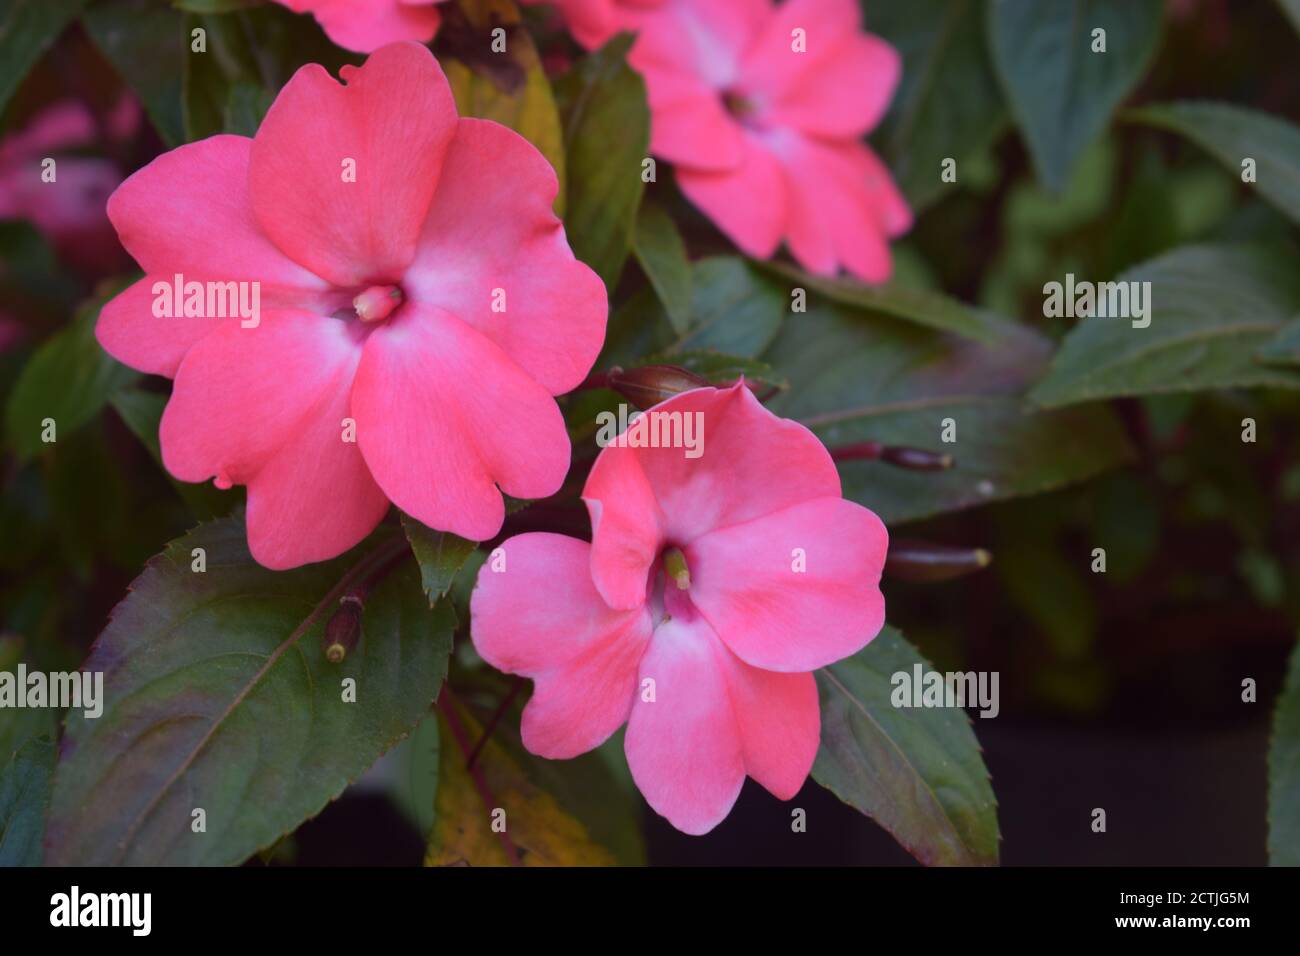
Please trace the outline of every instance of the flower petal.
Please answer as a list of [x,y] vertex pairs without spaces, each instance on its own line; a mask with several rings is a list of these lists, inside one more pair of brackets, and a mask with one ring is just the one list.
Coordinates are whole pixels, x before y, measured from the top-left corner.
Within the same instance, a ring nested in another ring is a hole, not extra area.
[[252,213],[248,182],[252,140],[239,136],[219,135],[166,152],[126,179],[107,201],[107,213],[123,245],[144,270],[158,279],[171,281],[178,272],[188,281],[259,281],[263,305],[312,306],[328,288],[327,283],[285,256],[262,232]]
[[884,599],[878,587],[888,545],[887,531],[877,516],[862,506],[834,496],[797,503],[785,509],[702,535],[685,550],[691,573],[690,599],[725,643],[746,663],[767,670],[785,672],[811,671],[856,653],[878,633],[884,622]]
[[[616,554],[622,537],[634,532],[648,541],[648,506],[631,470],[640,467],[662,513],[662,534],[665,540],[683,547],[710,530],[742,523],[810,498],[840,496],[840,481],[833,462],[819,440],[801,424],[777,417],[762,406],[743,382],[726,389],[702,388],[679,394],[647,411],[645,421],[656,432],[679,421],[683,438],[688,416],[701,440],[699,457],[691,458],[684,447],[633,448],[622,444],[604,448],[594,465],[583,494],[593,514],[593,548],[601,554]],[[632,540],[627,545],[635,555],[644,547]],[[599,516],[592,507],[592,502],[599,502]],[[606,534],[616,539],[610,543],[602,540]]]
[[357,421],[360,448],[377,482],[399,508],[431,527],[481,541],[497,535],[504,519],[504,503],[494,481],[505,493],[522,498],[545,498],[559,490],[569,467],[570,445],[562,416],[552,396],[489,339],[450,313],[409,302],[369,336],[353,387],[352,408]]
[[181,363],[159,430],[166,469],[183,481],[202,481],[215,475],[221,484],[248,484],[247,535],[253,556],[268,568],[281,569],[334,557],[360,542],[380,521],[389,503],[372,479],[355,444],[344,440],[350,385],[361,352],[345,323],[300,312],[265,313],[259,326],[248,330],[228,321],[196,344]]
[[277,96],[253,141],[250,176],[253,211],[266,234],[289,256],[339,287],[398,281],[413,257],[422,224],[437,186],[443,159],[457,127],[456,109],[444,73],[427,49],[409,41],[380,48],[359,68],[345,68],[346,86],[337,82],[318,64],[303,66]]
[[605,288],[598,275],[572,255],[563,227],[551,209],[559,185],[554,170],[538,150],[515,132],[488,120],[461,119],[444,162],[439,183],[405,287],[412,299],[447,310],[492,340],[524,370],[555,395],[580,385],[590,370],[603,343],[608,306]]
[[697,206],[745,253],[759,259],[770,258],[776,250],[785,228],[789,203],[787,182],[781,166],[771,151],[749,136],[742,163],[733,170],[709,171],[679,166],[676,171],[677,182],[683,193]]
[[701,618],[688,624],[675,619],[658,626],[639,667],[640,686],[652,679],[654,692],[652,702],[644,691],[635,696],[625,739],[625,750],[633,780],[652,808],[685,833],[697,835],[709,832],[728,815],[739,794],[746,774],[741,741],[719,655],[725,650]]
[[779,673],[749,666],[725,647],[720,655],[741,742],[746,773],[779,799],[790,800],[801,789],[813,765],[820,744],[820,701],[813,673]]
[[[763,123],[776,127],[792,127],[818,136],[858,139],[876,125],[888,107],[901,75],[901,59],[894,49],[878,37],[862,32],[859,7],[855,0],[789,0],[778,7],[745,57],[738,86],[761,102]],[[795,50],[791,39],[794,29],[803,29],[806,45],[803,53]]]
[[419,3],[411,0],[326,0],[314,5],[311,11],[331,40],[343,48],[357,52],[368,53],[395,41],[415,41],[423,44],[433,38],[440,24],[441,14],[430,0]]
[[504,571],[494,570],[495,557],[482,567],[471,601],[471,636],[480,655],[497,669],[533,678],[536,690],[523,712],[522,737],[528,751],[553,759],[570,758],[600,745],[626,721],[636,691],[638,662],[650,637],[650,618],[645,608],[618,612],[606,606],[590,582],[588,543],[550,533],[531,533],[510,538],[501,545]]

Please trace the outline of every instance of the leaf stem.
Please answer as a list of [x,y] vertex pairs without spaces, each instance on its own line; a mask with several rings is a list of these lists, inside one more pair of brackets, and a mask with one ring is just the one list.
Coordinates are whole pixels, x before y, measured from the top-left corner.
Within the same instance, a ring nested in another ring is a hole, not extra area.
[[[467,733],[456,712],[460,705],[449,685],[444,685],[437,703],[439,709],[447,721],[448,727],[458,747],[467,759],[466,769],[469,774],[481,800],[490,811],[497,808],[497,803],[480,768],[474,766],[469,762],[472,754]],[[504,829],[498,835],[511,866],[521,866],[522,862],[517,848]]]

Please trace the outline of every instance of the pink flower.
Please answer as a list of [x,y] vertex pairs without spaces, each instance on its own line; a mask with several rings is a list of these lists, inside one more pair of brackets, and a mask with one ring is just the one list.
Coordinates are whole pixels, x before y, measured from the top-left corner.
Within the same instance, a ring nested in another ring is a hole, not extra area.
[[389,43],[405,40],[426,43],[435,36],[442,16],[434,6],[447,0],[274,0],[297,13],[311,13],[331,40],[340,47],[357,52],[370,53]]
[[843,268],[866,282],[884,282],[893,271],[887,240],[909,229],[912,214],[883,164],[861,140],[883,116],[900,77],[900,59],[895,50],[879,38],[862,32],[857,0],[788,0],[775,8],[770,0],[669,0],[661,10],[638,19],[640,34],[629,61],[646,79],[652,116],[651,152],[676,164],[679,187],[748,255],[770,258],[783,238],[795,259],[814,273],[829,275]]
[[[0,142],[0,218],[26,219],[38,228],[55,246],[62,258],[77,268],[93,274],[107,274],[124,265],[123,256],[104,211],[105,200],[122,181],[122,173],[112,161],[75,153],[101,140],[94,115],[83,103],[65,99],[40,112],[26,128]],[[133,135],[140,115],[135,101],[125,97],[105,120],[109,138],[122,141]]]
[[691,390],[656,406],[624,433],[661,434],[666,422],[694,420],[704,453],[692,459],[683,448],[606,446],[594,465],[584,492],[594,531],[592,544],[556,534],[532,533],[510,538],[481,571],[471,603],[473,641],[481,656],[501,670],[531,677],[536,689],[523,714],[522,735],[527,749],[547,758],[569,758],[600,745],[627,720],[625,750],[633,778],[651,806],[685,833],[707,833],[729,813],[747,774],[782,800],[801,789],[817,752],[820,730],[818,695],[812,671],[856,652],[877,634],[884,621],[884,601],[878,586],[887,546],[887,530],[872,512],[844,499],[832,457],[807,429],[766,411],[742,383],[727,390]]
[[665,4],[668,0],[523,0],[527,5],[550,3],[560,11],[571,34],[586,49],[596,49],[622,30],[635,30],[644,14]]
[[[302,67],[280,93],[253,139],[223,134],[167,152],[128,179],[109,201],[109,217],[146,275],[104,307],[96,331],[103,347],[131,367],[176,379],[160,428],[164,464],[181,480],[248,485],[247,525],[251,552],[266,567],[285,568],[336,556],[362,540],[384,516],[390,501],[425,524],[480,541],[498,533],[504,517],[501,490],[527,499],[557,492],[569,467],[570,443],[554,397],[583,380],[602,344],[608,302],[600,279],[574,257],[550,206],[558,189],[555,173],[539,152],[515,132],[493,122],[458,117],[446,79],[427,48],[406,42],[383,48],[336,83],[318,64]],[[241,307],[259,290],[261,315],[161,317],[177,277],[200,284],[206,296],[239,285]]]

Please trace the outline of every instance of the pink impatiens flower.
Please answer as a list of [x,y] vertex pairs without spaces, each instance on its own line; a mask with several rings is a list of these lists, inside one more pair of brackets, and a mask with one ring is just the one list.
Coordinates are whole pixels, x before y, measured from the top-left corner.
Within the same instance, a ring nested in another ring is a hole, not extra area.
[[622,30],[635,30],[642,15],[664,5],[669,0],[522,0],[531,5],[548,3],[558,8],[569,31],[578,42],[587,49],[596,49]]
[[340,47],[357,52],[369,53],[389,43],[405,40],[428,42],[436,34],[442,17],[435,6],[447,0],[275,0],[297,13],[311,13],[331,40]]
[[[532,678],[536,689],[523,714],[522,737],[527,749],[546,758],[569,758],[597,747],[627,721],[625,750],[634,781],[652,807],[685,833],[706,833],[728,815],[747,774],[782,800],[794,797],[810,771],[819,744],[820,714],[813,670],[855,653],[876,635],[884,622],[884,601],[878,586],[887,547],[887,531],[872,511],[842,498],[838,474],[829,453],[805,427],[767,412],[742,383],[725,390],[706,388],[683,393],[651,409],[624,434],[642,429],[641,440],[604,448],[583,491],[593,524],[593,543],[545,532],[511,537],[481,571],[471,602],[472,637],[479,654],[496,668]],[[703,438],[703,454],[692,458],[679,447],[634,447],[688,421]]]
[[[167,152],[128,179],[110,199],[108,211],[119,237],[147,275],[104,306],[96,331],[103,348],[131,367],[176,379],[160,428],[164,465],[181,480],[248,485],[248,539],[254,558],[270,568],[285,568],[334,557],[364,539],[393,503],[425,524],[480,541],[497,534],[505,516],[501,491],[528,499],[557,492],[569,467],[570,442],[554,397],[577,386],[589,371],[603,341],[607,302],[601,279],[575,259],[551,207],[558,188],[555,172],[536,149],[514,132],[493,122],[459,117],[446,80],[429,50],[412,42],[383,47],[358,68],[344,68],[342,85],[317,64],[303,67],[282,90],[253,139],[223,134]],[[198,288],[196,316],[169,294],[181,282]],[[244,317],[254,289],[260,298],[260,317]],[[229,316],[236,291],[242,309]]]
[[882,118],[900,78],[900,57],[886,42],[862,31],[858,0],[788,0],[775,7],[770,0],[669,0],[659,9],[627,23],[640,31],[629,61],[646,79],[652,116],[651,152],[676,164],[680,189],[747,254],[768,259],[784,239],[793,257],[814,273],[830,275],[842,268],[868,283],[885,281],[893,269],[887,240],[911,228],[911,212],[883,164],[861,140]]

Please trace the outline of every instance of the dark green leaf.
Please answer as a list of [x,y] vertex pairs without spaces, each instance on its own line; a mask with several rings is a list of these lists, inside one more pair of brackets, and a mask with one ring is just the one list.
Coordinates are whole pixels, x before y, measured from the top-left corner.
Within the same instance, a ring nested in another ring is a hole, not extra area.
[[789,382],[767,363],[753,359],[744,358],[711,351],[686,351],[646,356],[638,365],[670,365],[685,369],[705,379],[712,385],[730,385],[743,375],[751,384],[763,387],[787,388]]
[[50,802],[51,779],[55,763],[56,745],[50,736],[33,737],[17,751],[7,765],[0,767],[0,867],[41,865],[43,858],[42,840],[45,828],[45,815]]
[[[159,435],[159,424],[168,399],[166,395],[133,388],[127,388],[117,391],[109,401],[128,428],[144,445],[158,466],[163,469]],[[209,482],[193,483],[176,480],[168,475],[169,479],[196,519],[205,520],[227,514],[239,499],[238,493],[231,489],[223,490]]]
[[189,52],[185,62],[185,71],[183,75],[182,99],[185,134],[189,142],[227,131],[227,109],[237,83],[257,88],[257,66],[237,18],[227,16],[191,16],[185,22],[187,36],[193,28],[202,28],[206,33],[206,52]]
[[192,13],[203,14],[221,14],[250,8],[261,5],[266,0],[172,0],[172,5],[177,9]]
[[227,133],[252,137],[258,129],[273,100],[272,95],[256,83],[240,79],[230,86],[223,112],[224,128]]
[[1300,387],[1300,373],[1260,362],[1256,355],[1300,309],[1300,257],[1288,246],[1244,245],[1201,245],[1183,247],[1127,271],[1117,281],[1150,281],[1150,326],[1135,329],[1129,319],[1093,317],[1080,319],[1067,337],[1046,378],[1030,394],[1040,406],[1051,407],[1120,396],[1254,386]]
[[634,227],[645,184],[642,178],[642,162],[648,155],[649,119],[644,80],[625,63],[631,38],[625,35],[614,39],[579,63],[556,83],[556,93],[561,110],[570,185],[565,218],[568,237],[576,256],[595,269],[610,290],[616,285],[631,246]]
[[904,58],[901,82],[879,135],[885,155],[914,210],[933,202],[949,186],[941,181],[942,161],[955,158],[960,182],[965,161],[984,150],[1006,126],[1007,113],[985,44],[982,17],[983,0],[911,0],[905,3],[864,3],[866,28],[890,42]]
[[785,316],[790,312],[791,300],[776,282],[745,260],[735,257],[713,257],[697,261],[693,267],[691,321],[690,329],[678,339],[672,351],[711,350],[742,357],[757,357],[776,335]]
[[475,548],[475,543],[446,532],[434,531],[408,515],[401,514],[401,523],[420,568],[422,584],[431,606],[444,596],[454,583],[457,575]]
[[27,74],[68,25],[78,16],[89,0],[8,0],[5,11],[0,14],[0,111],[1,113]]
[[[69,715],[47,831],[48,861],[55,864],[238,864],[319,811],[424,717],[445,676],[456,620],[444,601],[430,614],[414,564],[406,561],[380,579],[366,597],[360,641],[340,665],[328,664],[319,646],[320,635],[343,593],[390,565],[408,547],[403,537],[390,533],[335,561],[274,573],[251,561],[242,519],[237,516],[200,526],[150,562],[97,641],[84,669],[105,671],[105,708],[98,720]],[[194,810],[206,811],[206,832],[193,832]],[[196,547],[206,553],[206,572],[192,571]],[[355,680],[355,703],[343,700],[344,679]]]
[[895,281],[876,286],[871,286],[845,279],[815,276],[795,267],[779,263],[769,263],[764,266],[798,287],[809,289],[838,303],[903,319],[940,331],[953,333],[985,343],[992,341],[992,335],[974,309],[941,293],[915,287],[904,286]]
[[1126,113],[1126,118],[1175,132],[1189,139],[1208,152],[1239,179],[1243,173],[1243,161],[1248,158],[1255,160],[1255,182],[1249,185],[1296,223],[1300,223],[1300,128],[1281,117],[1225,103],[1211,102],[1176,102],[1149,106]]
[[[1030,152],[1040,180],[1055,192],[1063,189],[1080,155],[1108,123],[1114,110],[1140,80],[1158,48],[1164,8],[1163,0],[997,0],[989,5],[988,27],[994,63]],[[1105,30],[1106,52],[1093,52],[1095,29]]]
[[1284,324],[1274,337],[1263,346],[1257,354],[1262,361],[1284,365],[1300,366],[1300,316]]
[[669,214],[658,204],[647,201],[642,206],[638,216],[633,248],[637,259],[663,305],[666,315],[674,330],[679,334],[685,333],[690,325],[692,285],[691,267],[683,240]]
[[816,673],[822,709],[822,742],[812,773],[815,780],[889,831],[908,852],[927,865],[990,865],[998,863],[998,830],[995,799],[977,741],[965,712],[958,708],[896,708],[891,701],[891,676],[902,671],[911,678],[918,663],[928,672],[932,668],[898,632],[888,626],[861,652]]
[[417,828],[423,838],[427,839],[433,827],[435,802],[438,786],[441,744],[437,714],[429,714],[419,724],[411,735],[394,749],[398,776],[393,794],[398,806]]
[[[952,454],[956,464],[951,470],[919,474],[874,461],[846,461],[839,464],[845,495],[876,511],[886,522],[896,523],[1022,495],[1035,494],[1085,479],[1126,460],[1132,451],[1115,417],[1104,407],[1073,414],[1033,414],[1024,409],[1021,392],[1045,365],[1050,346],[1044,339],[1022,326],[979,313],[994,342],[986,346],[873,314],[819,303],[804,314],[792,316],[764,358],[790,377],[791,389],[770,402],[774,412],[806,423],[830,449],[867,440]],[[945,418],[955,423],[955,443],[942,442]]]
[[1300,866],[1300,646],[1291,655],[1288,673],[1283,690],[1277,701],[1268,761],[1269,773],[1268,842],[1269,860],[1272,865]]
[[54,419],[56,440],[62,440],[97,415],[113,393],[139,379],[139,374],[116,361],[101,348],[95,337],[94,329],[103,300],[82,307],[71,324],[43,344],[26,364],[9,398],[6,409],[7,440],[21,461],[28,459],[45,446],[42,437],[45,419]]
[[139,97],[151,121],[167,147],[174,147],[186,141],[182,101],[182,84],[176,80],[186,72],[188,56],[207,56],[190,53],[190,36],[184,31],[185,15],[154,0],[100,0],[85,12],[83,23],[92,40],[125,81]]

